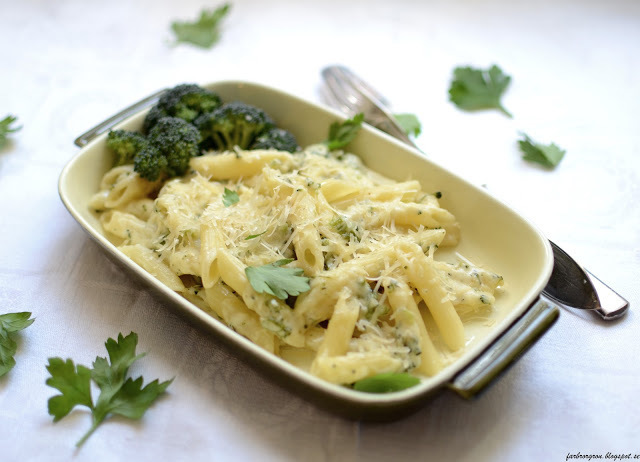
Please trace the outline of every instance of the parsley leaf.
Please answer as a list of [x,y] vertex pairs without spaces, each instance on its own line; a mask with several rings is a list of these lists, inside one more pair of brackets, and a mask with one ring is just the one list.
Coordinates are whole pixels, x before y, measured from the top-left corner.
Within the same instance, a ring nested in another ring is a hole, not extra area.
[[8,134],[16,132],[22,128],[21,126],[15,127],[10,126],[17,120],[17,117],[11,115],[7,115],[4,119],[0,120],[0,148],[2,148],[6,145],[8,138]]
[[487,70],[476,69],[469,67],[458,67],[454,69],[454,75],[450,86],[449,93],[450,101],[462,110],[498,109],[511,118],[512,116],[501,104],[501,97],[511,81],[511,77],[507,75],[497,66],[493,65]]
[[110,404],[107,408],[108,412],[132,419],[139,419],[153,403],[157,397],[165,391],[171,381],[159,383],[157,379],[149,383],[142,388],[143,380],[142,376],[136,379],[128,378],[124,383],[119,391],[110,402]]
[[524,154],[522,159],[552,168],[557,166],[564,156],[566,152],[553,143],[546,145],[538,143],[529,138],[526,134],[522,133],[523,139],[518,141],[519,147]]
[[[76,366],[71,359],[49,358],[47,369],[51,376],[46,381],[47,385],[59,390],[61,394],[51,397],[48,402],[48,413],[54,417],[55,422],[68,415],[77,404],[88,407],[92,413],[92,425],[88,432],[78,441],[77,446],[81,446],[109,414],[116,414],[132,419],[139,419],[144,413],[171,383],[173,379],[160,383],[157,379],[142,387],[143,377],[134,380],[127,376],[129,366],[145,354],[135,354],[138,338],[136,333],[132,332],[125,337],[119,333],[117,341],[109,338],[105,344],[110,359],[97,357],[93,364],[93,370],[81,365]],[[100,394],[94,406],[91,394],[91,379],[99,386]]]
[[220,24],[222,20],[228,13],[231,7],[230,3],[226,3],[213,10],[202,10],[198,20],[192,22],[184,21],[186,22],[175,21],[170,25],[176,37],[176,43],[188,43],[203,48],[210,48],[220,39]]
[[363,121],[364,121],[364,113],[360,113],[355,115],[352,119],[349,119],[341,123],[339,122],[335,122],[330,125],[328,138],[325,142],[330,150],[333,150],[341,148],[345,146],[353,140],[360,129]]
[[76,366],[70,358],[65,361],[60,358],[49,358],[49,363],[46,367],[51,375],[46,381],[47,385],[59,390],[62,394],[51,397],[48,402],[48,408],[49,414],[54,416],[54,422],[59,420],[69,414],[72,409],[77,405],[82,405],[93,408],[90,388],[91,374],[91,370],[81,365]]
[[102,403],[111,399],[118,391],[125,381],[125,377],[129,366],[138,359],[146,354],[135,355],[135,350],[137,342],[137,335],[133,334],[126,337],[119,334],[117,343],[114,339],[109,338],[105,344],[109,358],[97,357],[93,364],[93,369],[91,372],[91,377],[96,383],[101,391],[96,407],[100,408]]
[[383,373],[357,381],[353,384],[353,388],[359,391],[371,393],[385,393],[399,391],[416,385],[421,382],[418,378],[406,373]]
[[412,136],[416,137],[420,135],[421,131],[421,124],[419,120],[416,115],[408,113],[403,113],[399,114],[393,114],[394,118],[406,134]]
[[229,189],[225,187],[222,199],[222,201],[225,207],[228,207],[238,202],[239,202],[239,196],[237,192]]
[[5,330],[6,332],[11,333],[16,332],[22,330],[31,325],[34,321],[34,319],[30,319],[31,313],[29,312],[19,312],[17,313],[7,313],[0,316],[0,328]]
[[17,350],[17,344],[13,339],[11,334],[19,331],[31,325],[35,320],[30,318],[31,312],[20,312],[18,313],[8,313],[0,315],[0,378],[11,370],[16,364],[14,357]]
[[291,259],[283,259],[258,267],[249,266],[245,268],[245,272],[250,283],[254,290],[259,293],[266,293],[274,296],[284,301],[289,295],[296,296],[310,289],[308,277],[300,276],[303,274],[303,270],[299,268],[283,268],[282,266],[294,261]]

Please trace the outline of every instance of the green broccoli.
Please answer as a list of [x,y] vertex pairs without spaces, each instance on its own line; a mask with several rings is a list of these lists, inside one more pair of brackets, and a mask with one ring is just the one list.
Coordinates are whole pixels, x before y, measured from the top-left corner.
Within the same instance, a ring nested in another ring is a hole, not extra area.
[[274,127],[265,132],[256,138],[256,139],[250,147],[250,149],[274,149],[282,151],[287,151],[292,153],[298,150],[299,147],[295,138],[291,133],[283,129]]
[[159,120],[151,130],[147,138],[149,144],[134,157],[134,169],[141,177],[153,182],[162,176],[172,177],[183,175],[188,170],[190,158],[200,154],[199,146],[200,134],[195,126],[180,118],[174,117],[166,117]]
[[214,111],[223,104],[218,94],[194,84],[181,84],[169,90],[162,95],[157,103],[148,113],[144,121],[143,128],[143,133],[149,133],[155,124],[163,117],[177,117],[192,123],[200,115]]
[[143,124],[142,131],[143,133],[148,134],[151,130],[158,122],[161,119],[165,117],[170,117],[166,110],[161,108],[157,105],[153,105],[145,117]]
[[143,178],[149,181],[155,181],[165,174],[168,162],[166,157],[162,155],[158,149],[149,146],[135,156],[134,163],[134,170]]
[[242,102],[232,102],[223,105],[212,113],[203,114],[196,119],[194,123],[201,133],[203,139],[202,144],[202,149],[215,149],[221,151],[231,150],[236,146],[242,149],[248,149],[259,136],[274,126],[274,122],[263,110]]
[[148,143],[145,137],[139,133],[125,130],[113,130],[108,133],[106,145],[114,154],[114,160],[113,167],[128,164],[134,163],[134,157],[142,150],[146,147]]

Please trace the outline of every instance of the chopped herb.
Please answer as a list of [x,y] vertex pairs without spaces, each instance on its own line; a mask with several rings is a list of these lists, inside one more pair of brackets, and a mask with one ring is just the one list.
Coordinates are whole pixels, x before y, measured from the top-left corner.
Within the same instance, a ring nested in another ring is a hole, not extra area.
[[347,145],[353,140],[360,129],[364,120],[364,113],[359,113],[352,118],[341,123],[337,122],[332,123],[329,130],[328,138],[325,142],[327,145],[329,150],[333,150],[341,148]]
[[[119,415],[130,419],[139,419],[153,403],[166,389],[174,379],[159,383],[157,379],[149,383],[143,388],[143,377],[134,380],[127,376],[129,366],[146,354],[135,355],[138,336],[133,332],[125,337],[119,334],[117,341],[110,338],[105,343],[109,358],[97,357],[93,364],[93,370],[81,365],[76,366],[71,359],[49,358],[47,369],[51,376],[46,380],[46,384],[62,392],[48,399],[48,411],[56,422],[69,414],[76,405],[88,406],[92,414],[92,425],[89,430],[75,445],[80,447],[109,414]],[[92,378],[101,391],[94,405],[91,393],[91,382]]]
[[504,92],[510,83],[511,77],[507,75],[497,66],[493,65],[487,70],[477,69],[469,67],[458,67],[454,69],[454,75],[450,86],[449,93],[450,101],[454,103],[458,108],[465,110],[498,109],[510,118],[513,116],[501,105],[501,98]]
[[283,323],[272,318],[269,318],[261,321],[261,325],[267,330],[274,333],[280,337],[284,338],[291,334],[291,329],[289,328]]
[[385,393],[398,391],[406,389],[421,383],[418,378],[406,373],[384,373],[357,381],[353,384],[353,388],[358,391],[373,393]]
[[299,268],[285,268],[282,266],[294,261],[291,259],[282,259],[271,263],[257,267],[249,266],[245,268],[245,272],[250,283],[254,290],[259,293],[266,293],[274,296],[284,301],[289,296],[296,296],[309,290],[309,278],[303,276],[303,270]]
[[247,236],[244,240],[250,240],[258,237],[266,233],[267,232],[266,230],[260,233]]
[[566,152],[554,144],[544,145],[531,140],[526,134],[522,133],[523,139],[518,141],[519,147],[524,154],[522,159],[552,168],[557,166],[564,156]]
[[17,121],[17,117],[11,115],[7,115],[4,119],[0,120],[0,149],[6,145],[8,138],[7,138],[9,134],[19,131],[23,126],[10,126]]
[[0,378],[11,370],[16,364],[14,357],[17,350],[17,344],[13,338],[12,334],[24,329],[33,323],[35,319],[30,319],[31,312],[19,312],[15,313],[8,313],[0,315]]
[[442,193],[439,191],[438,191],[434,193],[434,196],[438,199],[442,198]]
[[421,124],[419,120],[416,115],[408,113],[402,113],[400,114],[393,114],[393,115],[397,122],[403,130],[407,135],[416,137],[420,135],[421,131]]
[[228,207],[239,202],[239,196],[237,192],[229,189],[225,187],[224,189],[224,193],[222,199],[222,201],[225,207]]
[[336,216],[329,224],[332,228],[346,240],[349,241],[352,235],[356,241],[360,242],[361,236],[358,226],[350,222],[344,217],[340,216]]

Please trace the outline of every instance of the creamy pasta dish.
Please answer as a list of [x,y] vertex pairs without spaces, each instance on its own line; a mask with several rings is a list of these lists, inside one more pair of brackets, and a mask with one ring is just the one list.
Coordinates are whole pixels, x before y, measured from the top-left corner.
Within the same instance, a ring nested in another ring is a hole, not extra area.
[[336,384],[348,384],[383,373],[408,372],[419,377],[433,376],[466,346],[464,317],[479,310],[490,310],[502,285],[502,277],[462,260],[452,263],[435,260],[438,249],[455,246],[461,232],[454,216],[439,205],[439,193],[423,190],[418,181],[395,182],[366,168],[357,156],[339,150],[331,152],[322,143],[294,153],[272,150],[238,150],[192,157],[186,175],[154,183],[139,177],[130,164],[109,169],[90,205],[98,214],[104,230],[121,251],[163,283],[262,348],[304,367],[313,375]]

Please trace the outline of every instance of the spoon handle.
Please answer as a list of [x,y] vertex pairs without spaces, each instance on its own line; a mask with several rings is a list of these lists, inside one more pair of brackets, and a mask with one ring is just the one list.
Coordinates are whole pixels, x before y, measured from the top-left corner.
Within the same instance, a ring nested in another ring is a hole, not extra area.
[[84,147],[93,139],[106,132],[114,126],[129,117],[143,109],[156,103],[164,92],[166,92],[166,89],[162,89],[135,103],[125,108],[113,116],[95,126],[76,138],[74,144],[79,147]]
[[614,320],[624,315],[629,307],[629,302],[608,286],[588,270],[585,267],[584,270],[596,293],[601,306],[594,310],[605,320]]
[[627,312],[630,303],[577,262],[565,251],[552,241],[549,241],[553,251],[554,263],[553,271],[549,280],[543,291],[543,295],[565,306],[594,311],[604,320],[609,321],[619,318]]

